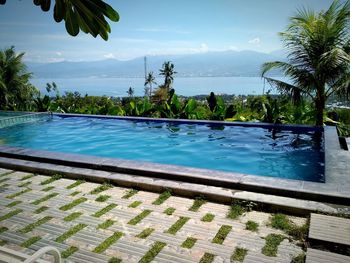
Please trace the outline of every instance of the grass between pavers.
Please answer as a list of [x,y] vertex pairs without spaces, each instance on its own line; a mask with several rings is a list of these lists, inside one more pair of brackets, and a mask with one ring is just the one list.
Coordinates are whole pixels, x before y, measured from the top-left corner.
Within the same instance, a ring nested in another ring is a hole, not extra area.
[[95,253],[101,253],[103,252],[120,239],[123,235],[123,233],[121,232],[116,232],[111,236],[109,237],[96,247],[93,251]]
[[188,217],[181,217],[166,231],[164,232],[167,233],[174,235],[188,222],[190,218]]
[[123,261],[121,259],[114,257],[110,259],[109,259],[108,263],[120,263]]
[[172,207],[167,207],[169,208],[165,209],[163,213],[170,216],[171,215],[175,212],[176,209]]
[[50,194],[49,194],[43,197],[32,202],[31,204],[35,205],[39,205],[39,204],[48,200],[52,198],[57,196],[59,194],[57,193],[52,193]]
[[10,218],[22,212],[24,210],[20,209],[16,209],[16,210],[11,211],[8,213],[0,217],[0,222]]
[[32,178],[36,176],[36,174],[31,174],[27,175],[21,178],[20,181],[22,181]]
[[304,252],[302,253],[301,253],[292,259],[291,263],[305,263],[306,255]]
[[6,198],[12,199],[19,196],[32,190],[33,189],[28,188],[20,191],[6,196]]
[[286,237],[282,235],[276,234],[270,234],[264,238],[266,241],[264,246],[262,249],[261,253],[267,256],[274,257],[278,256],[277,255],[278,246],[280,245],[280,244]]
[[10,185],[6,183],[7,184],[0,185],[0,188],[5,188],[10,186]]
[[95,200],[95,201],[100,202],[104,202],[108,200],[111,196],[109,195],[102,195],[98,196]]
[[40,207],[34,211],[35,214],[39,214],[42,213],[42,212],[47,210],[48,209],[50,208],[46,206],[42,206]]
[[210,253],[205,253],[200,260],[199,263],[210,263],[214,261],[215,255]]
[[98,211],[91,216],[93,216],[98,218],[99,217],[100,217],[110,211],[118,205],[113,203],[111,204],[110,204]]
[[246,210],[241,204],[241,202],[237,201],[233,201],[230,207],[226,217],[230,219],[236,219],[240,216],[244,214],[246,211]]
[[149,251],[139,260],[139,263],[148,263],[152,261],[160,252],[166,245],[167,244],[162,242],[156,241]]
[[76,199],[70,203],[67,204],[60,207],[59,209],[63,211],[65,211],[69,210],[78,205],[88,200],[87,198],[83,197]]
[[122,197],[122,199],[128,199],[132,197],[133,196],[138,193],[138,190],[134,189],[131,189],[127,191]]
[[41,190],[42,191],[47,192],[55,188],[54,186],[49,186]]
[[253,232],[257,232],[259,227],[259,224],[257,222],[253,221],[249,220],[251,221],[247,221],[246,224],[246,225],[245,229]]
[[151,210],[145,210],[143,211],[135,217],[128,222],[128,224],[132,225],[136,225],[137,224],[150,214],[153,211]]
[[0,246],[5,246],[3,245],[7,244],[7,241],[5,240],[0,240]]
[[42,185],[46,185],[51,183],[62,178],[62,175],[56,174],[52,176],[52,177],[45,180],[40,183]]
[[137,235],[135,236],[142,239],[148,238],[147,237],[153,233],[155,229],[151,228],[147,228],[145,229],[140,233]]
[[115,222],[114,220],[108,219],[107,220],[97,226],[97,229],[106,229],[113,225]]
[[90,194],[94,194],[92,195],[98,194],[109,189],[113,187],[111,184],[110,184],[105,183],[101,185],[91,191],[90,190]]
[[70,256],[75,253],[75,252],[79,250],[78,248],[74,246],[71,246],[65,250],[61,252],[61,257],[64,259],[68,258]]
[[26,248],[30,247],[33,244],[39,241],[40,239],[41,241],[41,237],[39,236],[36,236],[32,237],[23,242],[20,246]]
[[215,217],[215,215],[210,213],[208,213],[204,215],[201,219],[201,221],[206,222],[212,222]]
[[25,187],[29,186],[32,182],[33,181],[28,181],[23,183],[19,185],[17,186],[19,187]]
[[0,227],[0,234],[8,230],[8,228],[6,227],[2,227],[4,226]]
[[188,237],[181,245],[181,247],[185,248],[190,249],[194,246],[197,241],[197,239],[192,237]]
[[72,189],[86,182],[85,180],[78,180],[73,183],[67,186],[66,189]]
[[197,196],[194,200],[192,205],[189,209],[189,211],[197,212],[201,206],[207,202],[204,197],[200,196],[198,198]]
[[151,203],[154,205],[160,205],[166,201],[166,200],[172,196],[172,194],[170,190],[167,190],[165,191],[159,195],[159,196],[156,200]]
[[14,201],[6,205],[6,207],[10,208],[15,206],[23,202],[18,200],[16,201]]
[[231,257],[231,262],[234,261],[236,261],[243,262],[248,252],[248,249],[243,248],[239,247],[236,247],[236,248]]
[[0,183],[2,183],[6,181],[10,180],[10,178],[2,178],[1,180],[0,178]]
[[82,192],[79,191],[75,191],[71,193],[70,196],[75,196],[80,193]]
[[55,239],[56,242],[61,243],[78,232],[87,226],[88,225],[84,224],[81,223],[74,226],[60,236]]
[[232,230],[232,226],[226,225],[222,225],[218,231],[215,237],[213,238],[212,243],[221,244],[223,243],[227,236],[230,232]]
[[283,231],[290,236],[297,240],[302,241],[306,239],[306,237],[308,230],[309,226],[308,222],[302,226],[298,226],[291,221],[286,214],[274,214],[270,219],[270,224],[273,228],[278,229]]
[[142,202],[140,201],[135,201],[133,202],[129,205],[127,206],[130,208],[135,208],[142,204]]
[[30,224],[29,224],[23,228],[18,231],[18,232],[23,233],[21,234],[27,233],[31,231],[35,228],[45,223],[46,223],[52,219],[54,217],[48,216],[46,216],[42,218]]
[[74,212],[69,215],[65,217],[64,218],[63,220],[67,222],[73,221],[74,220],[81,216],[83,213],[81,212]]
[[0,174],[0,178],[11,174],[15,172],[16,171],[10,171]]

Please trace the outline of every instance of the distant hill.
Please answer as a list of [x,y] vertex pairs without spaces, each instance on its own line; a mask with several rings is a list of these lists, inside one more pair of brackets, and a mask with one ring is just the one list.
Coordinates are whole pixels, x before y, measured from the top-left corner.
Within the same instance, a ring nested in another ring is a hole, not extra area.
[[[148,56],[147,61],[148,71],[153,71],[158,74],[163,62],[169,60],[175,65],[175,69],[178,73],[177,76],[182,77],[215,76],[259,76],[261,66],[264,62],[278,60],[284,60],[283,51],[276,51],[268,54],[254,51],[226,51],[222,52],[212,52],[184,55],[156,56]],[[36,78],[69,78],[92,77],[140,77],[144,76],[144,58],[140,57],[132,60],[123,61],[112,59],[98,61],[76,62],[70,62],[66,61],[62,62],[41,64],[39,63],[27,63],[29,71],[33,72]]]

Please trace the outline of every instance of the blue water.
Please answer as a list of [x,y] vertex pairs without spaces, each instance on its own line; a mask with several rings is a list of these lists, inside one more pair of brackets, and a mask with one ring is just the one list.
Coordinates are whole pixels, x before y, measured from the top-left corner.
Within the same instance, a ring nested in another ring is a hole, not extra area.
[[127,121],[123,120],[75,117],[69,118],[62,118],[55,116],[51,120],[29,123],[0,129],[0,139],[2,143],[15,146],[69,153],[74,153],[107,157],[146,161],[167,164],[171,164],[258,175],[313,181],[324,181],[324,161],[323,142],[314,139],[314,132],[298,134],[287,130],[276,132],[267,129],[233,126],[216,127],[208,125],[198,125]]

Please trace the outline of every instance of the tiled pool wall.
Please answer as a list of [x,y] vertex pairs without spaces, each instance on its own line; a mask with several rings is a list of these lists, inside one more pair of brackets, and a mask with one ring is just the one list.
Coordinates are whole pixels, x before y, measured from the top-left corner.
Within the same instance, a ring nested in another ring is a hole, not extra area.
[[0,111],[0,128],[8,127],[11,126],[24,123],[40,120],[47,118],[50,118],[52,115],[50,113],[44,112],[40,113],[28,112],[16,112]]

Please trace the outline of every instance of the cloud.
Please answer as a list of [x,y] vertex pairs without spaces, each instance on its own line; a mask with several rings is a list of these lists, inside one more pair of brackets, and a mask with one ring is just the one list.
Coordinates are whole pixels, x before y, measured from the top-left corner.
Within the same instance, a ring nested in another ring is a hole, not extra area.
[[62,52],[59,52],[59,51],[55,53],[57,56],[62,56]]
[[208,52],[209,50],[209,48],[207,44],[205,43],[203,43],[200,45],[199,52],[204,53]]
[[259,45],[261,43],[261,39],[258,37],[255,38],[248,41],[249,44]]
[[230,46],[229,46],[227,50],[232,51],[237,51],[240,49],[237,47],[232,45]]
[[115,59],[116,58],[114,54],[113,53],[110,53],[103,55],[105,58],[110,59]]

